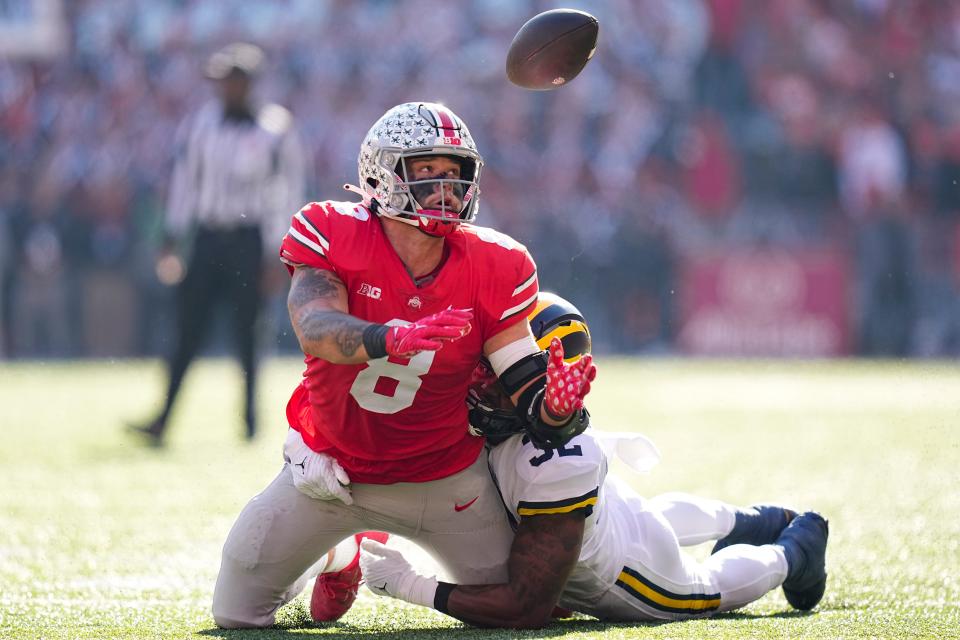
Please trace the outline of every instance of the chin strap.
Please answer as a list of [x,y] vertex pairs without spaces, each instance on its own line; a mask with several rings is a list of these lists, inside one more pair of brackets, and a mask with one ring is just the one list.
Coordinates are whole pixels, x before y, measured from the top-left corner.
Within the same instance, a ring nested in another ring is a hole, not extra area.
[[361,203],[365,206],[369,207],[371,203],[372,195],[366,192],[359,187],[349,183],[343,184],[343,189],[349,192],[351,192],[359,195],[362,199]]
[[[460,222],[459,214],[446,221],[422,217],[416,213],[388,213],[386,208],[381,206],[379,202],[373,199],[373,194],[369,193],[356,185],[345,183],[342,188],[349,192],[357,194],[361,197],[361,204],[371,209],[374,214],[381,215],[400,221],[415,227],[425,234],[434,237],[443,237],[449,235],[458,227]],[[440,210],[427,210],[433,214],[441,214]]]
[[[459,224],[459,218],[451,218],[449,222],[417,216],[417,228],[425,234],[434,237],[444,237],[455,231]],[[425,210],[433,212],[433,210]]]

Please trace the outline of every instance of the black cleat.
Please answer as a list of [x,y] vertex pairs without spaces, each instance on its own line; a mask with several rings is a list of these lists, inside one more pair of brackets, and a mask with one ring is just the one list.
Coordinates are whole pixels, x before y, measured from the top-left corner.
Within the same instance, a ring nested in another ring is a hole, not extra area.
[[246,429],[244,435],[246,441],[250,442],[256,437],[257,429],[256,413],[253,409],[248,407],[245,413],[245,425]]
[[155,448],[159,448],[163,446],[163,425],[160,421],[155,421],[146,425],[130,424],[125,425],[127,432],[135,435],[140,438],[148,446]]
[[745,510],[738,510],[732,531],[725,537],[719,540],[712,549],[711,553],[715,553],[724,548],[736,544],[748,544],[757,546],[776,542],[780,535],[797,515],[795,511],[782,507],[771,505],[757,505]]
[[782,586],[786,598],[790,605],[799,610],[810,610],[818,604],[824,595],[827,578],[825,563],[826,546],[829,532],[828,523],[821,515],[815,512],[806,512],[796,517],[787,527],[776,541],[784,550],[788,565],[788,575]]

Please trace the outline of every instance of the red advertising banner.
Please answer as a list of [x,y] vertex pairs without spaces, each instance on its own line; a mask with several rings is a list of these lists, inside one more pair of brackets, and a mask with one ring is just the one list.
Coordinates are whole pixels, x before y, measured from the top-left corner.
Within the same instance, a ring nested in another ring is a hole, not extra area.
[[848,268],[846,261],[834,250],[808,250],[763,249],[717,254],[688,258],[682,268],[681,283],[679,345],[684,352],[695,355],[824,357],[844,355],[850,352],[851,342],[847,288]]

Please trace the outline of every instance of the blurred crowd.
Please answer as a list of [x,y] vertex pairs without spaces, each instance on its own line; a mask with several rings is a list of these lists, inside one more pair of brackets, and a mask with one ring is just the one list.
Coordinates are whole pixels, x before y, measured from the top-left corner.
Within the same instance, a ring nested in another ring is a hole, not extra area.
[[[461,2],[362,0],[77,0],[63,3],[68,43],[50,59],[0,57],[0,355],[19,357],[142,355],[165,350],[170,292],[153,271],[173,151],[170,141],[181,119],[212,95],[200,71],[207,54],[227,41],[248,40],[265,47],[271,61],[259,88],[262,96],[291,108],[315,164],[311,199],[350,199],[341,184],[355,181],[358,146],[369,125],[394,103],[420,99],[444,102],[468,123],[485,158],[479,223],[503,230],[529,246],[540,267],[542,287],[558,291],[584,307],[600,350],[670,352],[676,342],[678,273],[687,256],[748,246],[831,247],[849,259],[856,354],[940,356],[960,354],[960,234],[960,3],[914,0],[577,0],[560,3],[531,0],[472,0]],[[596,14],[602,27],[597,54],[580,77],[561,90],[539,94],[508,85],[502,72],[506,50],[517,27],[538,10],[573,5]],[[265,329],[279,350],[296,345],[286,334],[281,289],[274,320]]]

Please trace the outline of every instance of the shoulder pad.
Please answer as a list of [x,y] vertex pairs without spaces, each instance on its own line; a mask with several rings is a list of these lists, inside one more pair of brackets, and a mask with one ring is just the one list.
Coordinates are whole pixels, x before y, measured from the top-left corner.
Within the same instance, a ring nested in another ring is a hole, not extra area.
[[371,219],[371,214],[369,209],[361,203],[356,202],[334,201],[329,200],[320,202],[314,202],[306,205],[314,210],[320,209],[324,215],[327,215],[336,220],[336,216],[343,216],[365,222]]
[[527,251],[526,247],[509,236],[503,233],[491,228],[473,225],[465,222],[461,227],[467,237],[477,240],[483,243],[498,247],[510,251],[514,250],[523,252]]
[[527,481],[539,484],[557,482],[583,474],[591,475],[600,472],[599,470],[606,465],[606,456],[595,440],[585,434],[581,434],[562,447],[544,450],[537,447],[527,437],[523,438],[522,445],[518,450],[516,462],[517,473]]

